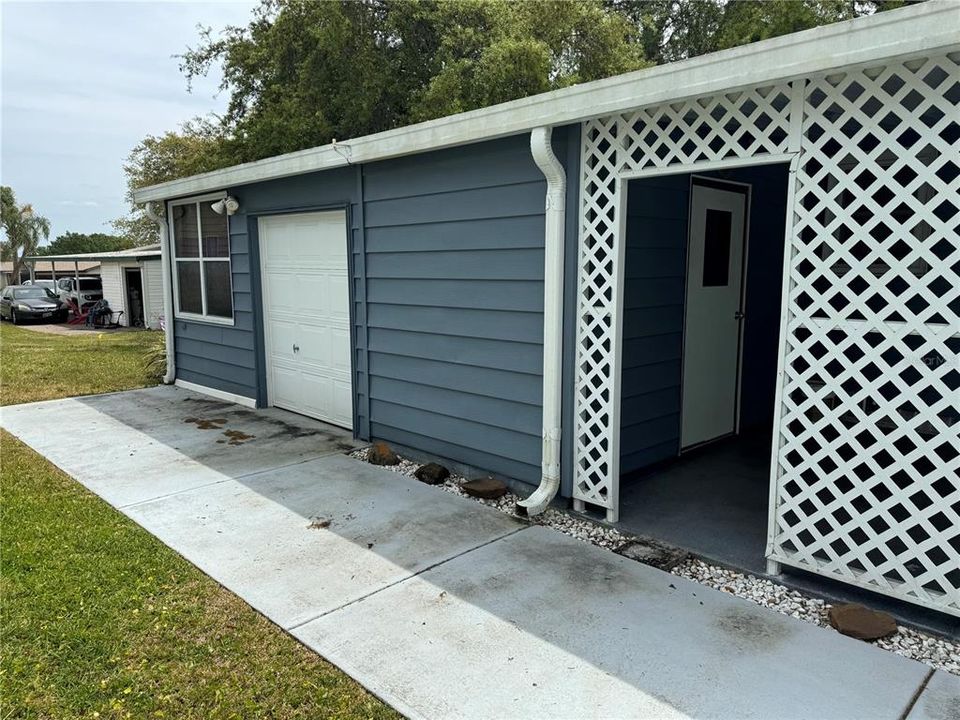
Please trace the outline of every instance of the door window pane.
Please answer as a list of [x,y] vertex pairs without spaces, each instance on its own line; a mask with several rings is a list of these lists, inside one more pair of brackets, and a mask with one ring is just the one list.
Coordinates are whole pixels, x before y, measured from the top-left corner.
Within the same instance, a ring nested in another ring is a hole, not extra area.
[[732,213],[728,211],[712,209],[707,209],[705,221],[704,253],[702,287],[708,287],[727,286],[729,282],[729,272],[732,218]]
[[177,268],[179,310],[182,312],[202,314],[203,310],[201,296],[200,261],[177,261]]
[[204,258],[215,257],[228,258],[229,252],[228,219],[226,215],[219,215],[212,210],[210,202],[200,202],[202,240],[203,244],[203,254]]
[[207,300],[207,314],[222,317],[232,317],[232,306],[230,268],[230,263],[222,261],[204,262],[204,276]]
[[175,255],[179,258],[199,256],[199,244],[197,220],[197,211],[195,203],[187,205],[175,205],[172,210],[174,229]]

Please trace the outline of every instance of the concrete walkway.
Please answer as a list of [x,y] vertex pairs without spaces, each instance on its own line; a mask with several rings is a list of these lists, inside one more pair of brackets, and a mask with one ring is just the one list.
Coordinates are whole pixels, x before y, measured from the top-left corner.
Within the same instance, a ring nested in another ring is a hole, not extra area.
[[960,719],[959,678],[629,560],[545,528],[527,524],[470,501],[344,456],[354,443],[345,432],[279,410],[252,411],[172,387],[2,408],[0,424],[407,716],[431,718],[898,718]]

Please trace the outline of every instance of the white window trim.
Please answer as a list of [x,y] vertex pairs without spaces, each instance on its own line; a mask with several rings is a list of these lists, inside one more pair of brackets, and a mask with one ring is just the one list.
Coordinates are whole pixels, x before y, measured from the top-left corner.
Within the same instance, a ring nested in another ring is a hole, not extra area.
[[[201,219],[198,206],[197,218],[198,228],[198,256],[194,258],[181,258],[185,261],[197,261],[200,265],[200,290],[203,313],[197,313],[181,311],[179,301],[179,283],[177,267],[176,240],[173,213],[174,207],[186,205],[198,205],[204,202],[211,202],[225,198],[227,194],[225,190],[171,201],[167,202],[169,236],[168,240],[171,260],[170,267],[175,318],[193,322],[231,326],[235,325],[235,308],[233,300],[232,271],[232,243],[230,237],[230,218],[226,215],[228,251],[226,258],[204,258]],[[230,318],[206,314],[205,274],[203,266],[205,262],[227,262],[230,268],[230,282],[231,314]]]

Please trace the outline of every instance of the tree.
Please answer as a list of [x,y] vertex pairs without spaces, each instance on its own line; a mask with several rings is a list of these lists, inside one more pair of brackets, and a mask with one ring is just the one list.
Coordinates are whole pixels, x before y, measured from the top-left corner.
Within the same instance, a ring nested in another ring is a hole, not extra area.
[[604,7],[600,0],[509,2],[505,0],[443,0],[339,2],[313,2],[309,0],[263,0],[247,28],[229,27],[216,38],[209,29],[203,32],[199,46],[184,53],[181,66],[189,80],[207,73],[215,63],[223,66],[223,89],[230,92],[230,104],[223,120],[225,154],[238,163],[397,127],[630,70],[644,65],[634,26],[619,14]]
[[18,205],[13,188],[3,185],[0,189],[0,224],[5,236],[0,251],[4,260],[12,261],[12,271],[11,276],[15,282],[19,279],[24,256],[35,254],[41,238],[45,240],[49,237],[50,223],[48,219],[36,213],[30,204]]
[[541,0],[515,2],[500,0],[474,0],[470,2],[440,2],[435,16],[440,42],[434,60],[436,70],[425,88],[414,96],[410,112],[411,120],[424,120],[482,107],[637,69],[645,65],[636,27],[621,14],[606,8],[600,2]]
[[139,188],[217,169],[234,163],[223,153],[223,139],[221,129],[209,119],[195,119],[182,125],[178,132],[170,131],[161,136],[148,136],[132,150],[123,167],[127,182],[126,198],[131,206],[129,216],[115,220],[111,224],[118,234],[129,240],[133,247],[158,243],[158,232],[155,223],[146,216],[144,208],[133,202],[133,191]]
[[639,27],[645,57],[658,64],[692,57],[856,17],[899,7],[918,0],[606,0],[607,7],[626,17]]
[[37,248],[37,254],[44,255],[58,255],[67,254],[112,252],[129,249],[134,246],[133,241],[125,237],[100,233],[87,234],[72,232],[68,232],[58,236],[51,244]]

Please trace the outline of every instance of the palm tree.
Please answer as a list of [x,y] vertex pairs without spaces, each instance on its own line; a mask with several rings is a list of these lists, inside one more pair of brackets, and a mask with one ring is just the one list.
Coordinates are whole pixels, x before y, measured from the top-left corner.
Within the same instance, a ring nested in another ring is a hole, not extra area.
[[44,241],[50,237],[50,222],[47,218],[36,213],[30,203],[18,206],[12,188],[4,185],[0,190],[0,224],[6,236],[3,250],[12,262],[11,280],[18,284],[24,257],[35,254],[42,238]]

